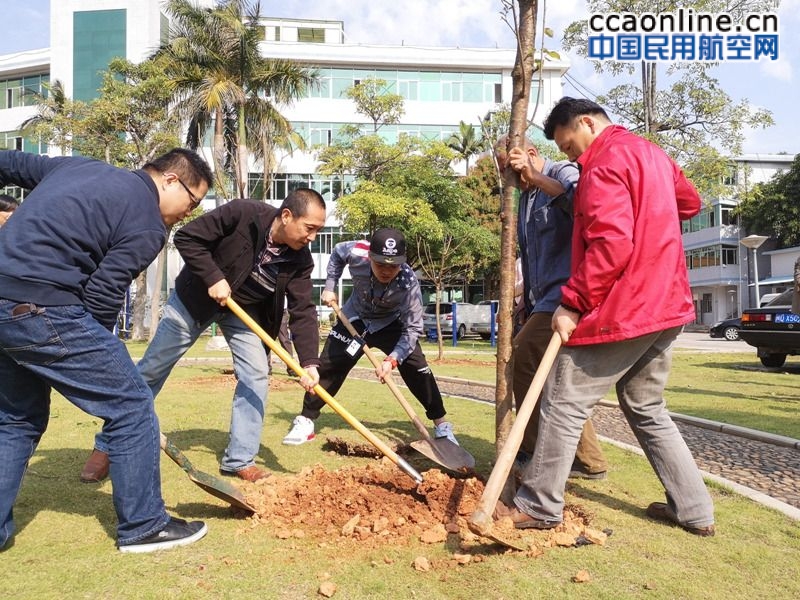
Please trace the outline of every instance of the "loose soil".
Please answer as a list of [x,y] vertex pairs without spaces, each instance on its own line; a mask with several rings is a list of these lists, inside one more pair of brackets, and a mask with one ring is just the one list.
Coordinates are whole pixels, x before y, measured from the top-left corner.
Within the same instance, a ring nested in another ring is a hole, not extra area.
[[[243,487],[247,502],[257,510],[249,521],[251,528],[282,539],[311,538],[321,543],[341,544],[350,543],[366,548],[407,545],[414,541],[430,544],[448,544],[457,562],[469,562],[481,555],[506,549],[488,539],[476,535],[469,529],[469,519],[479,504],[485,483],[473,474],[451,475],[433,468],[423,473],[423,482],[419,485],[386,458],[378,460],[365,459],[365,464],[329,471],[319,465],[305,468],[296,475],[272,477]],[[591,517],[580,506],[568,506],[564,512],[564,522],[554,529],[546,531],[515,530],[509,518],[496,521],[492,529],[496,538],[502,539],[534,556],[541,554],[544,548],[555,546],[575,546],[591,543],[604,544],[607,534],[589,527]],[[360,455],[351,446],[347,454]]]

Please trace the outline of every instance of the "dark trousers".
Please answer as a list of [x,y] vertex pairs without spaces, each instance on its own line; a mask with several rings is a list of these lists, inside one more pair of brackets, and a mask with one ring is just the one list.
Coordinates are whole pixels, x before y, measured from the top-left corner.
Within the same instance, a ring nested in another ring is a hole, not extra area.
[[[330,333],[320,354],[319,383],[329,394],[334,395],[338,392],[350,372],[364,353],[360,348],[354,356],[346,351],[352,340],[350,335],[341,323],[337,323]],[[432,420],[442,418],[446,413],[439,388],[418,342],[413,351],[397,368],[401,377],[413,395],[424,407],[426,416]],[[402,327],[399,321],[395,321],[379,331],[366,334],[363,339],[370,348],[378,348],[388,355],[394,348],[402,333]],[[325,403],[320,397],[307,393],[304,397],[302,415],[312,420],[316,419]],[[363,322],[355,319],[352,323],[356,331],[362,332],[364,328]]]
[[[513,341],[513,390],[517,411],[521,405],[553,333],[551,326],[552,312],[539,312],[531,314]],[[607,471],[608,465],[591,421],[587,420],[582,430],[575,457],[575,464],[580,466],[588,473]],[[527,425],[520,448],[529,455],[533,455],[537,441],[541,407],[540,397]]]

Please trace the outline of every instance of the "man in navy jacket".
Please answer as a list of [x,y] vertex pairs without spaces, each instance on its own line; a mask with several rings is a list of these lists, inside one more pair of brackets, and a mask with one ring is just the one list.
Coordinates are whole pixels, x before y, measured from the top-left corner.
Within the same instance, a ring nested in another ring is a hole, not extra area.
[[12,184],[32,190],[10,221],[0,231],[0,385],[0,549],[14,533],[13,508],[28,462],[48,424],[51,388],[84,411],[103,420],[109,435],[110,473],[118,521],[118,550],[125,552],[146,552],[192,543],[207,533],[204,522],[188,522],[167,515],[161,495],[159,427],[151,394],[121,341],[111,332],[130,282],[153,261],[165,242],[167,229],[190,214],[213,182],[209,166],[193,152],[177,148],[132,172],[87,158],[42,156],[13,151],[0,151],[0,185]]

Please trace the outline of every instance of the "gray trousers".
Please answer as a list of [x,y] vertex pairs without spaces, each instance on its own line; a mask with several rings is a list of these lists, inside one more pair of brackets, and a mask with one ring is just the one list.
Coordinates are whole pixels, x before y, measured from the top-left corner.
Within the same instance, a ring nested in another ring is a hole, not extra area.
[[680,433],[668,414],[663,394],[671,364],[671,348],[682,328],[678,327],[619,342],[583,346],[563,347],[557,358],[543,391],[538,441],[534,455],[523,474],[522,484],[514,501],[518,509],[536,518],[561,521],[564,502],[564,490],[584,423],[590,417],[594,406],[614,384],[620,406],[649,461],[666,491],[667,501],[681,524],[693,527],[706,527],[714,522],[712,501],[693,458]]

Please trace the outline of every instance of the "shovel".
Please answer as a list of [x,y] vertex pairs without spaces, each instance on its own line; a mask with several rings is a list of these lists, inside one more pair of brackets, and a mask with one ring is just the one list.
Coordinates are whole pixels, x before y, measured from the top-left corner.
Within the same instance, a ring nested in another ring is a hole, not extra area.
[[195,469],[187,457],[161,433],[160,438],[161,447],[168,456],[187,473],[189,479],[205,491],[214,496],[229,503],[233,506],[255,513],[256,509],[249,505],[240,490],[232,484],[219,478]]
[[[348,423],[383,454],[410,476],[417,484],[421,484],[423,480],[422,476],[407,462],[371,432],[332,397],[321,385],[317,384],[313,389],[316,394]],[[290,368],[302,378],[308,375],[295,359],[290,355],[273,339],[264,331],[262,327],[243,310],[230,296],[226,303],[227,307],[245,324]]]
[[[458,445],[446,438],[432,438],[428,431],[389,374],[384,381],[407,414],[423,439],[412,442],[411,446],[425,456],[448,469],[459,472],[465,469],[472,469],[476,463],[474,457]],[[347,318],[342,312],[336,301],[332,301],[330,304],[339,320],[353,337],[361,343],[364,353],[375,368],[379,368],[381,364],[372,351],[363,340]]]
[[502,538],[493,531],[493,512],[509,474],[515,457],[520,447],[525,429],[532,414],[561,344],[560,334],[554,332],[517,414],[507,439],[497,458],[478,505],[468,521],[469,528],[476,534],[492,539],[505,546],[520,550],[527,549]]

